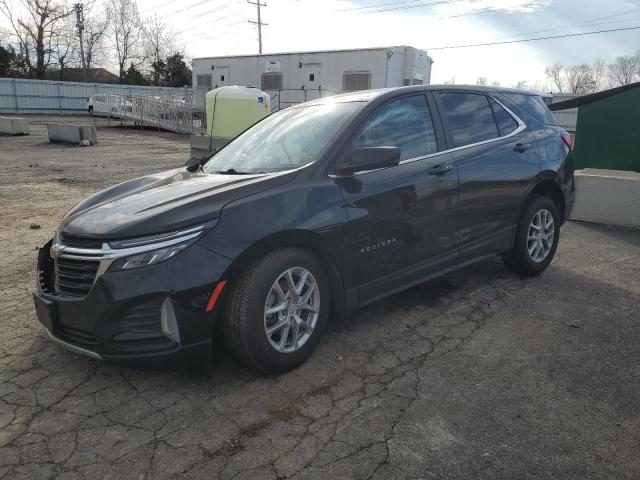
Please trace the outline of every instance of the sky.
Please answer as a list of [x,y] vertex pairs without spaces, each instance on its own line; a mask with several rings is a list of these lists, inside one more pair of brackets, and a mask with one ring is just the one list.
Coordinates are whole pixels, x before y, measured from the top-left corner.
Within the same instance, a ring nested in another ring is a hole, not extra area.
[[[352,0],[265,0],[268,5],[262,9],[262,21],[269,24],[263,28],[263,52],[268,53],[295,51],[404,45],[425,48],[434,61],[431,83],[441,83],[455,78],[456,83],[475,83],[480,76],[510,87],[525,79],[531,86],[545,84],[544,68],[559,61],[565,64],[592,63],[598,56],[608,61],[620,55],[632,54],[640,48],[640,30],[505,45],[441,50],[436,47],[514,40],[599,30],[640,26],[640,0]],[[200,0],[166,1],[138,0],[142,16],[156,15],[163,16],[180,30],[180,42],[191,57],[258,53],[257,30],[248,20],[255,20],[256,7],[243,0]]]
[[[486,77],[489,82],[498,81],[503,86],[513,86],[522,80],[527,80],[530,87],[546,83],[544,68],[559,61],[565,64],[592,63],[599,57],[609,61],[620,55],[634,54],[640,47],[640,29],[628,31],[532,42],[469,48],[437,49],[441,47],[514,40],[600,30],[640,26],[640,0],[261,0],[268,5],[262,8],[262,21],[269,24],[263,28],[263,49],[264,53],[404,45],[425,49],[434,61],[431,83],[441,83],[455,78],[456,83],[475,83],[478,77]],[[256,7],[245,0],[137,0],[142,18],[156,15],[165,19],[178,33],[178,43],[189,57],[247,54],[258,52],[257,28],[247,21],[256,19]]]

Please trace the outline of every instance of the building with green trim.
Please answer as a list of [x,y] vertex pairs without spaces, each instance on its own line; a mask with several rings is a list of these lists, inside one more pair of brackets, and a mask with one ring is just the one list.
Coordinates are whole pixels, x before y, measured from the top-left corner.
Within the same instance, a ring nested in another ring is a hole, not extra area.
[[640,82],[553,104],[549,107],[553,111],[560,111],[578,107],[578,117],[574,145],[574,157],[577,169],[590,168],[633,171],[640,172]]

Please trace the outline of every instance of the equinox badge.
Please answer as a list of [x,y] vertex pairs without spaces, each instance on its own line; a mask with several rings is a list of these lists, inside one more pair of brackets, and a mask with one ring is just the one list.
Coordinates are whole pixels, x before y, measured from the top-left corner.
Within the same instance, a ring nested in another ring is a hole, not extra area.
[[378,241],[362,247],[359,254],[369,253],[381,248],[388,247],[395,243],[397,241],[395,237],[392,238]]

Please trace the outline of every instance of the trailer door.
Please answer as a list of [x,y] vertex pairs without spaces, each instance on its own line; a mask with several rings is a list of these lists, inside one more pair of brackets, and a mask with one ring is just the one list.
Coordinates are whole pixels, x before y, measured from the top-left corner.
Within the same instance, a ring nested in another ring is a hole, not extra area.
[[320,88],[322,84],[320,76],[321,72],[321,63],[308,63],[303,65],[303,87],[305,91],[307,101],[316,99],[321,97],[321,93]]
[[230,78],[230,67],[226,66],[222,66],[220,67],[216,67],[213,72],[212,79],[212,83],[215,88],[231,85]]

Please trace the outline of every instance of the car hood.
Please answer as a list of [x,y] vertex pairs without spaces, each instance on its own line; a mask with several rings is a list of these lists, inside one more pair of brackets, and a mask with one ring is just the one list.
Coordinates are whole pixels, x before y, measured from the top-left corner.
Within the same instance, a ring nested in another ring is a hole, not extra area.
[[134,179],[114,186],[93,195],[77,205],[64,216],[60,229],[63,235],[100,239],[116,239],[129,238],[165,232],[213,220],[219,216],[224,205],[234,200],[270,189],[288,182],[296,175],[293,171],[274,174],[238,175],[191,173],[182,168]]

